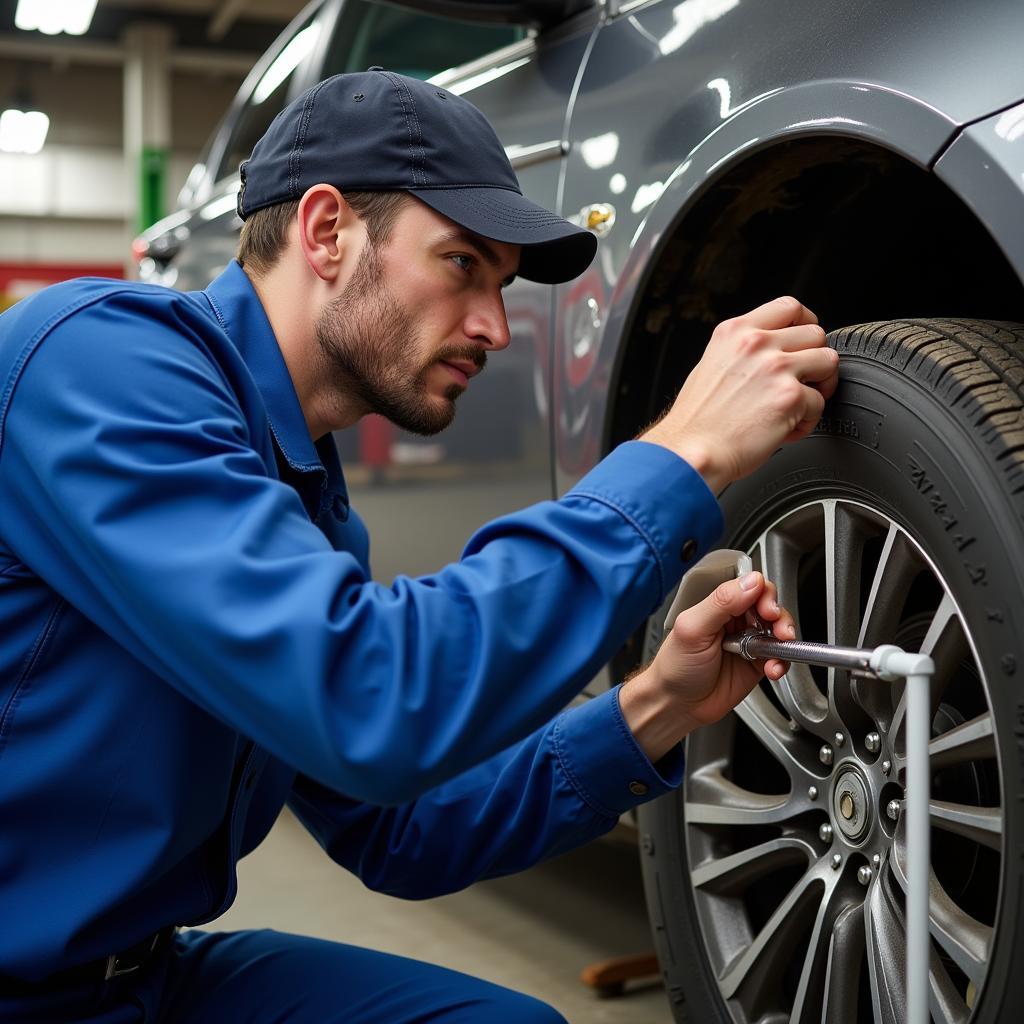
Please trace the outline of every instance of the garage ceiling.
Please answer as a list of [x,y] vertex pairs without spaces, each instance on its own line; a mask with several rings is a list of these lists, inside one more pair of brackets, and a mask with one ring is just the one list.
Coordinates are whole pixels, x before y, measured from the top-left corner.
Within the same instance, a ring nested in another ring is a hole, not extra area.
[[178,46],[190,49],[213,49],[259,53],[269,45],[281,30],[306,4],[307,0],[99,0],[89,33],[75,40],[65,36],[44,36],[37,32],[21,32],[15,28],[14,17],[18,0],[0,0],[0,39],[9,46],[22,38],[28,46],[44,41],[49,44],[72,47],[77,43],[109,43],[118,41],[125,27],[138,21],[159,22],[173,28]]

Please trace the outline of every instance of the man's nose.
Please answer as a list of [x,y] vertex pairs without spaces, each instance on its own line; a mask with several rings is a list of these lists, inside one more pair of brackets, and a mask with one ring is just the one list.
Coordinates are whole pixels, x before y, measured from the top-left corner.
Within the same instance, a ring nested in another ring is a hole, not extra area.
[[490,297],[475,304],[464,326],[467,335],[474,340],[485,344],[488,349],[498,351],[508,348],[511,338],[510,331],[502,297],[500,293],[495,297]]

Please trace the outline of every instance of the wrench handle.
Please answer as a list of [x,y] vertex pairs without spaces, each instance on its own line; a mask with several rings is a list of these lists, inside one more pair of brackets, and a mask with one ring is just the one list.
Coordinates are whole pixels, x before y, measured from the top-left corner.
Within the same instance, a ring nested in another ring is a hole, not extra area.
[[762,661],[770,659],[844,669],[853,671],[870,672],[870,658],[871,652],[855,648],[841,647],[800,640],[779,640],[768,634],[750,630],[740,634],[727,635],[723,643],[723,649],[728,653],[737,654],[751,661]]

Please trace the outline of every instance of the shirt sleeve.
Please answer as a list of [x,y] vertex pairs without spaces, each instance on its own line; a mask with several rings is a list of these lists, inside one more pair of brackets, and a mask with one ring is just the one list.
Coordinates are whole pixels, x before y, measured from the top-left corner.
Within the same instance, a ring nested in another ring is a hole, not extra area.
[[173,317],[145,293],[125,292],[58,323],[26,362],[0,421],[0,531],[20,559],[146,666],[204,709],[308,776],[355,798],[379,804],[401,804],[506,748],[545,723],[585,685],[716,537],[722,523],[717,503],[696,471],[666,449],[636,441],[618,448],[565,496],[489,523],[471,538],[460,561],[419,579],[400,577],[389,587],[371,582],[352,553],[334,550],[307,517],[296,492],[273,477],[264,460],[266,427],[240,405],[240,370],[214,358],[197,314],[182,303]]
[[360,803],[299,776],[288,804],[333,860],[355,873],[371,889],[407,899],[429,898],[462,889],[478,880],[521,871],[545,859],[581,845],[609,831],[625,811],[669,791],[680,783],[683,765],[682,746],[677,746],[653,766],[632,736],[621,714],[616,688],[566,712],[522,742],[406,804],[388,809]]

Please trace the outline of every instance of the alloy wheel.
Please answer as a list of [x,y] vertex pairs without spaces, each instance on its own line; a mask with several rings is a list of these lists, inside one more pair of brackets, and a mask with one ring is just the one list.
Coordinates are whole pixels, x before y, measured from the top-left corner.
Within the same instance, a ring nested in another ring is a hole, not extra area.
[[[736,1022],[898,1023],[905,1019],[905,849],[902,816],[905,770],[905,705],[902,686],[851,678],[848,673],[796,665],[777,683],[762,682],[732,716],[690,736],[684,806],[688,867],[700,931],[721,994]],[[748,545],[756,567],[779,585],[780,601],[796,614],[799,637],[867,648],[886,642],[929,653],[937,665],[932,687],[931,798],[932,847],[930,992],[932,1016],[940,1022],[966,1022],[982,993],[995,932],[1003,851],[1003,795],[988,690],[974,644],[954,595],[924,551],[896,520],[863,502],[823,498],[787,512]]]

